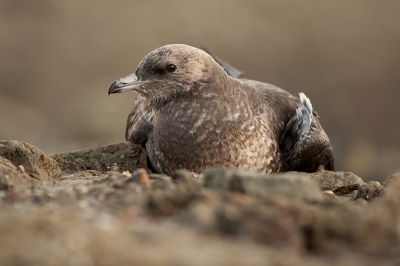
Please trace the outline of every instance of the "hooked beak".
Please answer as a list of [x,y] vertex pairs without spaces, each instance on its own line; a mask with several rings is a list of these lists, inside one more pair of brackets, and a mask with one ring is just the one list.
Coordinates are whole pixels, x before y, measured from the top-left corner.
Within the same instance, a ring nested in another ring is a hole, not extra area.
[[120,93],[128,91],[133,90],[139,89],[142,85],[146,83],[146,81],[138,81],[137,77],[135,73],[132,74],[127,76],[123,78],[117,80],[112,83],[109,88],[108,93],[109,95],[113,93]]

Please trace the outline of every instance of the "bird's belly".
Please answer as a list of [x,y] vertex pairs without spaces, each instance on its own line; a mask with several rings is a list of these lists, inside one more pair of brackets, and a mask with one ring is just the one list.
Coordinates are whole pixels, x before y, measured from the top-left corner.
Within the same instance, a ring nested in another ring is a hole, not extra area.
[[150,160],[157,171],[162,173],[171,174],[174,170],[183,168],[198,173],[209,167],[218,168],[232,168],[262,172],[274,172],[279,171],[280,165],[280,157],[277,144],[274,138],[264,131],[235,131],[222,133],[220,130],[214,130],[204,134],[192,134],[189,132],[182,132],[171,137],[171,135],[165,136],[161,134],[151,136],[146,146]]

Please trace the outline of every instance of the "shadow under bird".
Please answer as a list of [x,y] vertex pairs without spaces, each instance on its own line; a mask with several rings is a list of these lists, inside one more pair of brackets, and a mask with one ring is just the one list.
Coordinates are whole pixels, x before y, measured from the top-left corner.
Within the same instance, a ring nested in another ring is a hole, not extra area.
[[132,110],[128,117],[126,129],[126,138],[129,142],[142,144],[146,149],[152,169],[159,173],[171,174],[174,170],[183,168],[198,173],[209,167],[218,168],[233,168],[263,172],[295,171],[314,172],[321,168],[334,171],[334,161],[331,144],[318,119],[317,113],[313,110],[310,100],[301,92],[299,98],[293,96],[288,92],[270,84],[242,78],[242,73],[224,61],[200,49],[181,44],[173,44],[161,47],[151,52],[142,59],[135,73],[114,81],[109,88],[108,93],[119,93],[132,90],[139,93]]

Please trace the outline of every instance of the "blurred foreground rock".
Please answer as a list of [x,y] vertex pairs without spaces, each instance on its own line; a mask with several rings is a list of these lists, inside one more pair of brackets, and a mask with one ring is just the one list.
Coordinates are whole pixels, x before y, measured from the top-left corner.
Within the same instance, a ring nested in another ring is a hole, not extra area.
[[395,175],[382,186],[379,182],[364,183],[362,179],[350,173],[321,172],[312,174],[291,172],[266,175],[243,171],[210,169],[199,175],[183,170],[177,171],[171,176],[150,173],[146,169],[146,155],[140,147],[117,144],[61,154],[51,156],[60,164],[63,174],[61,180],[49,182],[43,181],[30,182],[31,177],[14,166],[8,160],[0,158],[0,265],[111,265],[343,265],[400,265],[400,175]]
[[213,188],[218,190],[225,189],[236,192],[253,195],[263,198],[267,198],[274,194],[283,195],[290,198],[298,199],[310,202],[317,202],[322,200],[323,196],[320,188],[317,183],[307,174],[294,172],[272,174],[268,175],[255,173],[247,171],[223,170],[209,170],[204,173],[205,177],[205,181],[204,185],[209,188]]

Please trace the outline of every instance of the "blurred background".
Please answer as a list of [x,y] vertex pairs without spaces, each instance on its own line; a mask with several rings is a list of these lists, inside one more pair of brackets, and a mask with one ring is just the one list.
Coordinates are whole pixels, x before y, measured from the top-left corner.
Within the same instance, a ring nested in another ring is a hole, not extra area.
[[107,91],[111,82],[135,71],[140,60],[153,49],[171,43],[183,43],[198,47],[204,47],[245,72],[246,77],[274,84],[294,94],[305,92],[320,115],[322,124],[330,137],[335,150],[337,170],[354,172],[366,180],[384,178],[400,169],[400,14],[400,1],[352,0],[321,1],[317,0],[253,1],[216,0],[182,1],[84,1],[80,0],[60,1],[0,0],[0,139],[13,139],[27,142],[38,147],[48,154],[123,141],[126,118],[135,98],[135,93],[108,96]]

